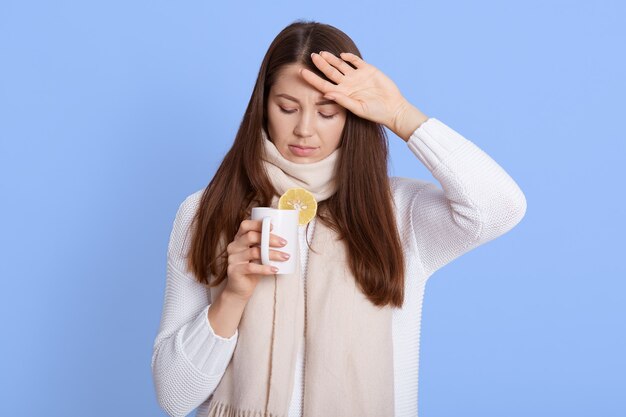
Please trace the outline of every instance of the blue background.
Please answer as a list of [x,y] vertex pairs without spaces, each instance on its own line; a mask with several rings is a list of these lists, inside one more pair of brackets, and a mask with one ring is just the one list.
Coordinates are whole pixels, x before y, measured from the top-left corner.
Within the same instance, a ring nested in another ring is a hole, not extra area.
[[[268,45],[283,27],[300,17],[331,24],[351,35],[366,60],[393,79],[407,99],[429,116],[438,118],[478,145],[507,170],[524,191],[528,204],[526,216],[511,232],[470,252],[436,272],[427,285],[422,326],[419,404],[420,416],[626,416],[626,312],[624,251],[625,75],[625,8],[617,1],[430,2],[318,1],[305,5],[292,2],[236,3],[149,1],[5,1],[0,2],[0,231],[1,415],[58,416],[165,415],[157,406],[150,370],[152,344],[159,325],[165,281],[165,252],[176,209],[187,195],[206,186],[233,140]],[[434,180],[401,139],[388,131],[392,154],[389,174]]]

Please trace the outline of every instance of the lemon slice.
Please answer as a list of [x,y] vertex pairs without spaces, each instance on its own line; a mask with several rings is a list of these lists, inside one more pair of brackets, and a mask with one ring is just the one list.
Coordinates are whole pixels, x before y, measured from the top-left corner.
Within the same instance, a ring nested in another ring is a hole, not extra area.
[[317,209],[317,202],[312,193],[303,188],[290,188],[280,197],[277,208],[290,210],[299,209],[299,225],[306,225],[315,217]]

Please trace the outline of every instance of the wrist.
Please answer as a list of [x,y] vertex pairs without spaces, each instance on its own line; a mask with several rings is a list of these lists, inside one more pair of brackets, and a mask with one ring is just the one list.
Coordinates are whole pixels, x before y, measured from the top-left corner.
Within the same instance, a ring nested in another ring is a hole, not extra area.
[[245,306],[249,299],[249,297],[243,296],[229,290],[226,287],[220,294],[219,296],[221,300],[231,305],[238,304]]
[[215,335],[225,338],[232,338],[236,332],[245,309],[246,303],[239,297],[228,291],[224,290],[220,294],[209,307],[208,312],[208,321]]
[[427,116],[409,102],[405,100],[399,106],[390,128],[395,134],[407,142],[414,131],[429,118]]

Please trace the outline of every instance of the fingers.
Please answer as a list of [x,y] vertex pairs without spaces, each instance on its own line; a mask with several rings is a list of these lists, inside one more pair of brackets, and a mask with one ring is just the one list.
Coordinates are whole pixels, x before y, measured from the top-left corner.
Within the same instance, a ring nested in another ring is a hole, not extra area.
[[340,57],[344,60],[349,62],[352,64],[358,69],[365,67],[367,65],[365,61],[361,58],[355,54],[348,52],[342,52],[341,54],[340,52]]
[[[261,252],[260,247],[254,246],[240,252],[235,253],[229,256],[229,263],[235,263],[235,264],[248,262],[254,260],[261,261]],[[289,259],[289,256],[283,258],[283,254],[289,255],[283,252],[275,250],[270,250],[270,260],[277,261],[285,261]]]
[[[260,244],[262,235],[261,230],[262,224],[262,220],[244,220],[240,225],[239,231],[232,242],[228,245],[227,249],[229,255],[248,250],[250,246]],[[281,243],[281,237],[275,234],[270,233],[270,240],[269,245],[272,247],[284,247],[286,244]]]
[[[364,68],[367,64],[359,57],[353,53],[345,52],[340,53],[341,59],[328,51],[321,51],[320,54],[314,53],[311,54],[312,62],[331,80],[336,84],[330,83],[308,69],[302,69],[301,74],[304,79],[314,87],[320,91],[326,93],[337,90],[337,86],[341,84],[344,76],[349,75],[357,69]],[[353,64],[353,67],[347,63]]]
[[337,84],[339,84],[344,76],[345,75],[355,70],[348,65],[348,64],[331,53],[323,50],[320,54],[312,53],[312,59],[313,63],[330,79]]
[[[234,238],[235,240],[244,234],[250,231],[256,231],[261,232],[262,228],[262,220],[256,220],[246,219],[241,222],[239,229],[237,233]],[[270,223],[270,231],[273,230],[273,224]]]
[[272,265],[265,265],[249,262],[242,263],[233,263],[228,265],[227,270],[228,277],[232,277],[240,275],[251,275],[255,274],[262,275],[270,275],[274,274],[273,267]]
[[[262,236],[261,232],[251,231],[246,234],[241,236],[236,241],[232,242],[235,243],[235,248],[239,248],[240,250],[244,250],[253,245],[260,245]],[[274,234],[270,234],[269,246],[274,247],[282,247],[286,245],[281,243],[281,237]]]
[[[272,265],[263,265],[260,263],[249,262],[252,260],[261,260],[261,250],[259,246],[252,245],[259,245],[261,241],[261,236],[262,220],[251,220],[247,219],[240,223],[240,227],[233,241],[229,243],[227,248],[228,256],[228,276],[247,275],[252,274],[269,275],[273,274]],[[269,256],[270,260],[279,261],[285,261],[289,258],[288,254],[281,251],[270,249]],[[269,245],[272,247],[281,247],[285,246],[287,242],[281,243],[282,238],[274,234],[270,233],[270,240]]]
[[[301,69],[301,76],[310,84],[316,89],[322,92],[326,92],[331,91],[337,88],[337,86],[325,80],[306,68]],[[331,75],[327,74],[330,72],[327,68],[331,66],[327,62],[324,69],[320,68],[329,78],[336,82],[337,75]],[[323,66],[322,61],[325,62],[323,59],[318,56],[314,61],[315,63],[318,67]],[[340,76],[344,76],[342,74],[335,70]],[[319,59],[319,63],[315,61]]]
[[355,71],[355,68],[350,65],[344,60],[336,56],[332,53],[327,51],[321,51],[319,55],[340,71],[344,75],[348,74]]

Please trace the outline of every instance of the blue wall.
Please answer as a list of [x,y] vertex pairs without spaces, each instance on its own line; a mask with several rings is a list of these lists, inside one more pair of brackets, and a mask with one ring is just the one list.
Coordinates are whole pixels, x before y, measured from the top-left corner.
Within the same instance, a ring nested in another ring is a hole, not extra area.
[[[58,416],[165,415],[157,406],[150,370],[152,344],[158,328],[165,281],[165,251],[176,209],[186,196],[207,185],[235,135],[265,51],[278,31],[297,18],[313,19],[339,27],[354,39],[366,60],[384,71],[417,108],[449,125],[482,148],[509,172],[526,194],[529,210],[514,230],[439,269],[429,282],[424,303],[420,372],[419,410],[424,417],[469,416],[625,416],[626,370],[624,228],[625,99],[625,6],[617,1],[537,1],[342,2],[320,0],[304,6],[298,2],[238,3],[147,1],[2,1],[0,5],[0,249],[1,391],[0,415]],[[390,175],[434,179],[399,138],[390,133],[391,152]]]

